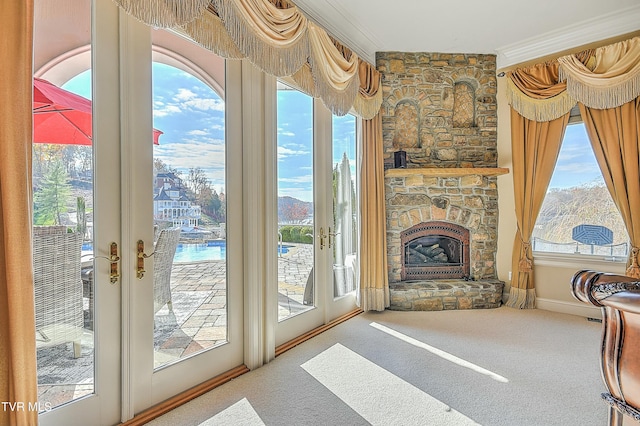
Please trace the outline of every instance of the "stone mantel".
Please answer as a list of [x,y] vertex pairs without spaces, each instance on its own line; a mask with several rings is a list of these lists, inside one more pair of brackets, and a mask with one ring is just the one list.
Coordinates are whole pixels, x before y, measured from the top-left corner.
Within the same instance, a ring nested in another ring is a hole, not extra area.
[[466,168],[448,168],[440,167],[438,168],[399,168],[389,169],[385,171],[385,177],[405,177],[418,175],[422,175],[432,177],[457,177],[473,175],[490,176],[497,176],[510,173],[508,168],[474,168],[470,167]]

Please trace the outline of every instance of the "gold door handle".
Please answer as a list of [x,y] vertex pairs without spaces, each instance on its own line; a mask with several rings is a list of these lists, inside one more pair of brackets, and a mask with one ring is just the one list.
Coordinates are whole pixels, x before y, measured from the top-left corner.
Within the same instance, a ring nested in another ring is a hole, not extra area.
[[320,249],[322,250],[324,247],[324,240],[326,237],[323,227],[321,227],[319,231],[318,237],[320,238]]
[[116,242],[110,242],[109,256],[94,256],[89,259],[86,259],[87,261],[97,259],[107,259],[110,263],[110,270],[109,274],[111,284],[116,283],[120,277],[118,269],[118,262],[120,261],[120,257],[118,255],[118,247]]
[[137,278],[142,279],[144,275],[145,271],[144,266],[144,259],[148,258],[152,256],[157,253],[155,251],[148,255],[144,253],[144,240],[138,240],[137,245]]
[[120,261],[120,257],[118,255],[118,250],[117,243],[113,242],[110,245],[110,254],[109,258],[110,262],[110,274],[109,274],[111,284],[116,283],[119,277],[118,266],[118,262]]

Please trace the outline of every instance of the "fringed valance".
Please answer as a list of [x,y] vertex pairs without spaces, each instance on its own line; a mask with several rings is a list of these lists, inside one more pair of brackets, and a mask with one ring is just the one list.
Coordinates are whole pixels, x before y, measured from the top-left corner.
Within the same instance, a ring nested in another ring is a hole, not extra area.
[[513,82],[508,80],[507,95],[508,101],[512,108],[524,117],[530,120],[541,122],[551,121],[560,117],[566,114],[576,105],[576,101],[569,96],[566,90],[560,94],[552,98],[546,99],[537,99],[529,98],[517,89]]
[[342,116],[348,113],[354,102],[359,89],[358,58],[353,52],[348,59],[337,49],[326,32],[312,23],[309,24],[309,37],[311,50],[310,62],[316,94],[322,99],[325,104],[335,115]]
[[246,57],[238,48],[234,41],[229,35],[220,18],[214,13],[205,13],[182,27],[186,34],[203,47],[219,56],[229,59],[241,59]]
[[318,97],[316,90],[310,63],[307,63],[296,72],[296,73],[292,75],[292,79],[296,82],[299,88],[304,92],[314,97]]
[[[514,70],[507,73],[507,84],[506,93],[508,101],[512,108],[525,118],[539,122],[545,122],[554,120],[568,113],[578,103],[567,90],[567,83],[560,78],[560,64],[558,60],[548,62]],[[593,50],[585,50],[573,56],[580,63],[589,63],[593,56]]]
[[[540,122],[552,121],[566,114],[578,103],[566,90],[567,84],[559,78],[559,64],[557,60],[546,62],[508,72],[506,95],[509,103],[514,110],[527,119]],[[575,55],[577,61],[584,64],[594,55],[590,49]]]
[[575,55],[569,55],[559,58],[560,66],[560,81],[566,80],[568,93],[578,101],[591,108],[602,109],[614,108],[631,101],[640,95],[640,36],[634,38],[595,49],[594,60],[586,65]]
[[378,112],[383,100],[381,87],[381,77],[380,73],[366,62],[359,60],[359,73],[360,85],[359,92],[354,102],[353,108],[359,116],[365,119],[372,119]]
[[149,25],[162,28],[179,28],[202,46],[227,59],[237,59],[246,58],[267,73],[280,77],[291,76],[303,90],[315,97],[321,98],[326,106],[336,115],[344,115],[351,111],[363,118],[370,119],[378,113],[382,100],[379,72],[371,65],[360,60],[357,55],[333,39],[321,28],[309,22],[296,6],[286,0],[114,0],[122,9]]
[[194,20],[195,18],[204,14],[211,0],[114,0],[126,13],[151,26],[162,28],[170,28],[182,26]]
[[306,63],[309,56],[309,40],[306,36],[308,29],[308,22],[305,16],[295,7],[278,8],[268,0],[213,0],[213,4],[227,31],[241,52],[253,63],[269,74],[281,77],[293,74]]

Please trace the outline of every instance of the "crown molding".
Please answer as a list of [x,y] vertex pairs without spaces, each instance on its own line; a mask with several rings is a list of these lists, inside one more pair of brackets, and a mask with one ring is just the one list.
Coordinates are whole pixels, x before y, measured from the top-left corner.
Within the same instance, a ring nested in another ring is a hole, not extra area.
[[497,48],[497,69],[502,69],[564,51],[599,41],[633,32],[640,29],[640,4],[592,19],[569,25],[562,29],[545,33],[516,43]]
[[[373,34],[365,33],[357,23],[356,19],[348,13],[336,2],[332,0],[295,0],[295,4],[303,13],[308,18],[315,22],[343,44],[358,55],[359,58],[375,66],[375,51],[364,46],[372,47],[381,44]],[[353,31],[351,36],[340,30],[341,26],[343,28],[349,28]],[[324,18],[318,14],[321,9],[325,15],[331,16],[330,20]],[[325,13],[327,9],[335,11],[329,14]]]

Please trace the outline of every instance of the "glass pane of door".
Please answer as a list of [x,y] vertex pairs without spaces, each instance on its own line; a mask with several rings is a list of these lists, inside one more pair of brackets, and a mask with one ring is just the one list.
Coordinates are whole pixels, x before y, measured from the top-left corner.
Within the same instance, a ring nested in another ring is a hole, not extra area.
[[[33,120],[34,124],[32,177],[34,190],[33,245],[38,389],[38,398],[41,408],[45,411],[91,394],[95,392],[94,349],[93,216],[94,195],[93,168],[91,81],[89,48],[66,62],[58,58],[69,52],[91,44],[91,1],[74,1],[74,13],[70,14],[67,8],[58,9],[48,6],[42,1],[35,1],[34,46],[34,66],[36,74],[44,78],[34,78]],[[55,51],[47,40],[63,40]],[[44,64],[55,63],[49,69]]]
[[277,99],[277,176],[278,236],[278,320],[282,321],[314,307],[314,215],[313,192],[313,98],[285,84],[278,82]]
[[[158,368],[227,342],[227,250],[226,207],[225,110],[224,93],[218,93],[183,65],[180,69],[166,63],[176,63],[157,53],[153,68],[154,133],[163,132],[158,142],[154,144],[153,220],[155,249],[153,286],[154,300],[154,368]],[[217,76],[216,87],[224,89],[224,73]],[[224,60],[219,57],[220,69],[224,70]]]
[[333,220],[335,232],[329,232],[329,238],[334,240],[333,245],[333,257],[334,297],[340,297],[356,290],[357,252],[358,200],[356,192],[357,187],[356,152],[356,117],[350,114],[341,117],[333,116],[332,121],[333,135],[332,152],[334,166],[332,175],[333,189]]

